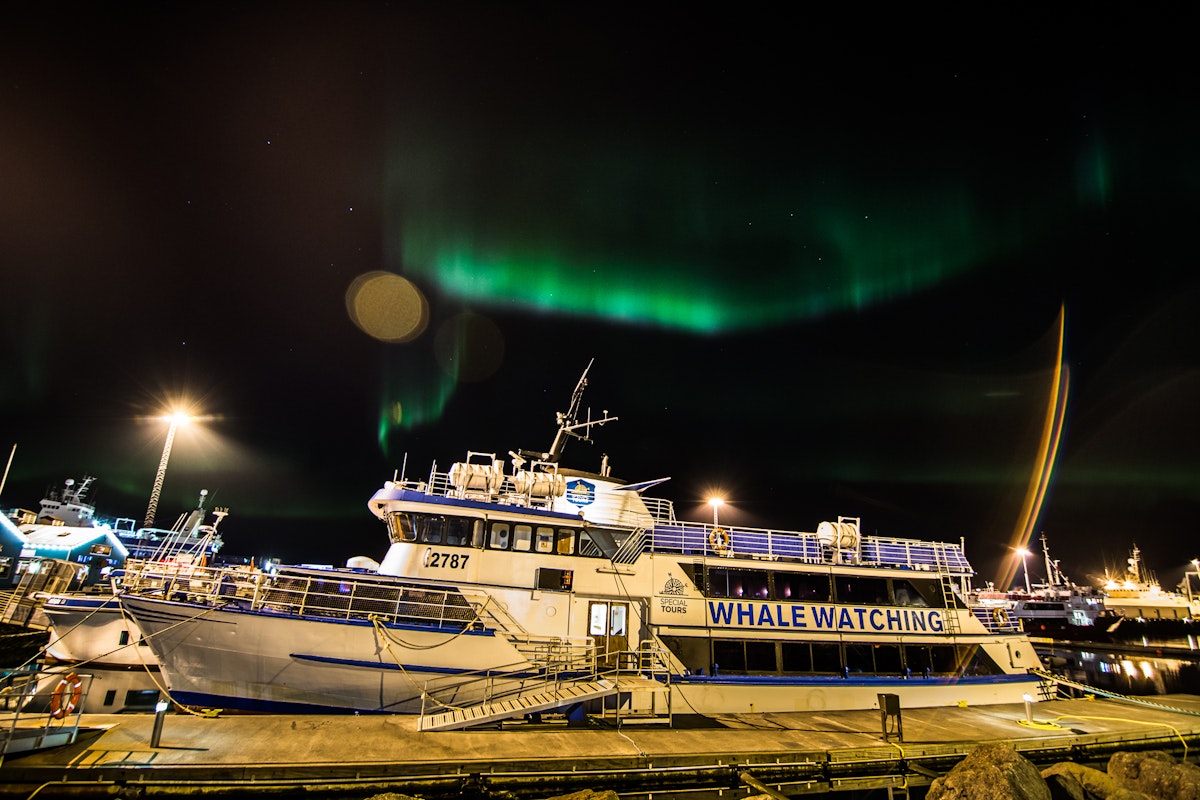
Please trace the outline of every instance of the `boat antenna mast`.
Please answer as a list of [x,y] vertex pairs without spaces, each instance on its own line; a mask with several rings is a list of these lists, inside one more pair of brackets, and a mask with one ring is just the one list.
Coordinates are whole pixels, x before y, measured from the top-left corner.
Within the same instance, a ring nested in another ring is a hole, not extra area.
[[601,419],[592,420],[589,408],[585,421],[578,421],[584,391],[587,386],[587,375],[594,361],[593,357],[583,372],[572,395],[568,412],[557,412],[558,431],[550,449],[544,456],[544,461],[559,462],[568,437],[572,437],[588,442],[592,441],[587,434],[591,427],[603,425],[608,422],[617,420],[617,416],[609,416],[607,410],[603,410]]

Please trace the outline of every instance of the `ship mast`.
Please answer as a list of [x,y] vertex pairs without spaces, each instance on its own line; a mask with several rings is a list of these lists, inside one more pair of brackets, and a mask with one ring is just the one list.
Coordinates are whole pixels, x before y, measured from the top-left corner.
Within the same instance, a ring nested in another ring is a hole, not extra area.
[[591,420],[589,408],[586,420],[579,422],[579,416],[583,394],[587,384],[587,375],[594,360],[594,357],[586,367],[573,392],[568,412],[557,412],[558,430],[550,449],[543,459],[550,462],[559,462],[568,437],[573,437],[583,441],[592,442],[586,433],[592,426],[599,426],[619,418],[609,415],[606,409],[599,420]]

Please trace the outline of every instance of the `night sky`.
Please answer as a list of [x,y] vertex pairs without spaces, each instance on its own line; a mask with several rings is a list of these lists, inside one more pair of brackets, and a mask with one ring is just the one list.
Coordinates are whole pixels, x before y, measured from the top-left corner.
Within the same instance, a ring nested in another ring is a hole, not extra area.
[[605,453],[624,479],[672,478],[660,490],[685,518],[711,519],[705,497],[723,493],[722,522],[805,530],[843,514],[877,535],[965,541],[981,581],[1012,577],[1012,549],[1052,404],[1062,314],[1066,404],[1046,494],[1033,522],[1033,580],[1044,574],[1035,540],[1043,530],[1066,575],[1080,582],[1122,563],[1135,542],[1164,584],[1173,586],[1200,551],[1200,398],[1196,200],[1200,186],[1200,71],[1192,64],[1191,24],[1166,10],[1120,12],[992,8],[935,15],[854,7],[839,13],[772,6],[614,8],[580,4],[228,3],[37,4],[0,28],[0,446],[17,446],[0,505],[34,508],[45,489],[90,473],[101,513],[142,518],[167,430],[152,417],[181,397],[212,420],[177,436],[157,520],[168,524],[206,488],[231,515],[223,524],[227,552],[340,565],[349,555],[383,556],[387,537],[365,502],[397,469],[414,478],[476,452],[548,448],[579,375],[594,358],[585,405],[620,418],[567,448],[567,465],[594,470]]

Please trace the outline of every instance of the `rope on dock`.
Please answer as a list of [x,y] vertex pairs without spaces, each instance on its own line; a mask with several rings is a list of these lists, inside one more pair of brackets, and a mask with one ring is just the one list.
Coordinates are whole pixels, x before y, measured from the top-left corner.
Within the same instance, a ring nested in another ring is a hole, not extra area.
[[1061,685],[1069,686],[1096,695],[1170,712],[1194,716],[1200,716],[1200,711],[1174,707],[1136,697],[1125,695],[1091,686],[1044,670],[1030,669],[1030,672],[1046,680],[1053,681]]

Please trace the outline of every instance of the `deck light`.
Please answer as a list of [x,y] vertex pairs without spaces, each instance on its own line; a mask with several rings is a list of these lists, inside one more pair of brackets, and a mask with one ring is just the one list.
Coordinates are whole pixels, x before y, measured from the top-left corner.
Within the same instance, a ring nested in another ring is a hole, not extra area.
[[1026,593],[1031,595],[1031,586],[1028,570],[1027,557],[1031,554],[1029,550],[1025,548],[1019,548],[1016,553],[1021,557],[1022,561]]
[[182,425],[187,425],[195,418],[185,412],[177,411],[164,415],[158,419],[169,423],[166,439],[152,490],[149,504],[143,526],[148,528],[154,525],[157,509],[166,471],[177,429]]
[[713,507],[713,522],[714,528],[718,526],[718,513],[719,509],[724,503],[723,497],[714,496],[709,498],[708,503]]

